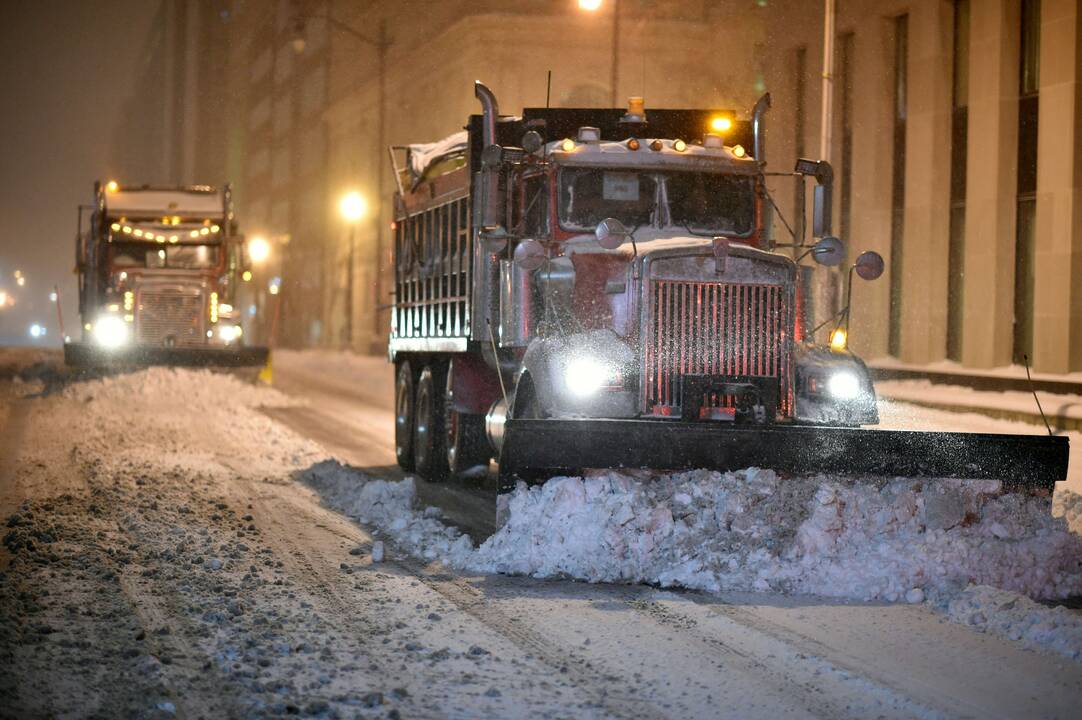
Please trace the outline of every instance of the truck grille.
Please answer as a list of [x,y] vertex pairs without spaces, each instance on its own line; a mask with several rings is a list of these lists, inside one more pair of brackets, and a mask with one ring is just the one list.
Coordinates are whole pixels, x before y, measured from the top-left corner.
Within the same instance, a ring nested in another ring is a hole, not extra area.
[[[791,314],[790,295],[784,286],[687,281],[656,280],[651,283],[648,326],[644,342],[644,411],[651,415],[680,415],[684,375],[698,374],[705,375],[775,377],[779,378],[779,416],[790,416],[792,404],[789,327]],[[732,409],[736,406],[734,396],[712,396],[703,404],[710,408]]]
[[202,292],[179,289],[163,289],[161,290],[144,290],[139,295],[136,323],[137,331],[137,341],[142,344],[157,345],[166,345],[171,337],[172,344],[179,347],[201,345],[206,342],[204,327],[204,302]]

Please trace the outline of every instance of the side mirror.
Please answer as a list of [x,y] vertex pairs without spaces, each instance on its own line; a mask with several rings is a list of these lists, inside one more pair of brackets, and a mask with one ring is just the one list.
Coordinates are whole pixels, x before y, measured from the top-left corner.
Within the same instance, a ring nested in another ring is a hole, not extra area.
[[615,218],[607,218],[598,224],[595,230],[595,236],[599,244],[603,248],[609,250],[613,250],[621,246],[631,234],[621,221]]
[[514,264],[527,271],[531,271],[535,270],[543,265],[546,259],[546,255],[544,247],[537,241],[530,238],[519,243],[515,248],[513,255],[513,260]]
[[839,265],[844,258],[844,245],[841,240],[836,237],[828,235],[820,239],[812,248],[811,253],[813,260],[817,263],[824,266],[831,267]]
[[854,270],[862,279],[870,281],[879,278],[883,273],[885,269],[885,263],[881,255],[874,251],[866,251],[859,256],[854,264]]

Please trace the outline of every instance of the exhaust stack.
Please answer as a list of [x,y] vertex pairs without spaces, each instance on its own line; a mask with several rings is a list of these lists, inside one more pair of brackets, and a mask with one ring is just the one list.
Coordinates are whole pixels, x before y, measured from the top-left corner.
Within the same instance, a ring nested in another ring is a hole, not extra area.
[[761,165],[765,164],[765,135],[764,114],[771,108],[772,100],[770,93],[766,93],[754,104],[753,112],[754,158]]
[[495,95],[485,84],[478,80],[475,84],[475,95],[482,105],[483,111],[483,143],[486,148],[496,143],[496,123],[498,115],[498,105]]

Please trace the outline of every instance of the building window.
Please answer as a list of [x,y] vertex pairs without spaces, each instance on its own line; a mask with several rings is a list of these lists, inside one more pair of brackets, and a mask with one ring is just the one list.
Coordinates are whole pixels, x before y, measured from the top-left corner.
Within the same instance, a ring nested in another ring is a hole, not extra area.
[[953,25],[952,102],[952,116],[950,162],[950,203],[948,269],[947,358],[957,361],[961,360],[962,347],[964,270],[965,248],[965,218],[968,108],[968,78],[970,0],[955,0]]
[[[807,52],[806,47],[798,47],[796,51],[794,71],[795,72],[794,83],[795,100],[794,109],[794,154],[796,158],[803,157],[805,150],[806,112],[805,100],[806,96]],[[801,193],[795,187],[794,192],[793,216],[803,217],[804,209],[801,205]],[[798,226],[803,228],[803,223],[797,219]],[[798,242],[803,238],[798,238]]]
[[893,96],[893,157],[890,268],[890,315],[888,352],[897,358],[901,353],[901,322],[905,188],[906,132],[908,15],[900,15],[895,20],[894,75]]
[[1013,362],[1020,363],[1032,355],[1033,337],[1034,267],[1036,217],[1037,153],[1039,104],[1040,4],[1040,0],[1022,0],[1021,25],[1018,125],[1017,212],[1015,256],[1015,278],[1013,342]]

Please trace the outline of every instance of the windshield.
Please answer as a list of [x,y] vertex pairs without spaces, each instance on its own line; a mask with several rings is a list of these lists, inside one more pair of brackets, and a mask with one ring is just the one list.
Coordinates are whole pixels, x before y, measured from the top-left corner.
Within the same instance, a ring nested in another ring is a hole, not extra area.
[[661,172],[635,172],[582,168],[564,168],[560,176],[560,222],[565,229],[591,231],[605,218],[614,217],[630,228],[650,225],[683,228],[698,234],[745,236],[752,232],[754,220],[754,179],[749,176],[704,172],[671,171]]
[[197,245],[183,245],[151,246],[145,243],[118,243],[113,245],[113,265],[117,267],[136,267],[186,269],[197,269],[214,268],[218,266],[219,246]]

